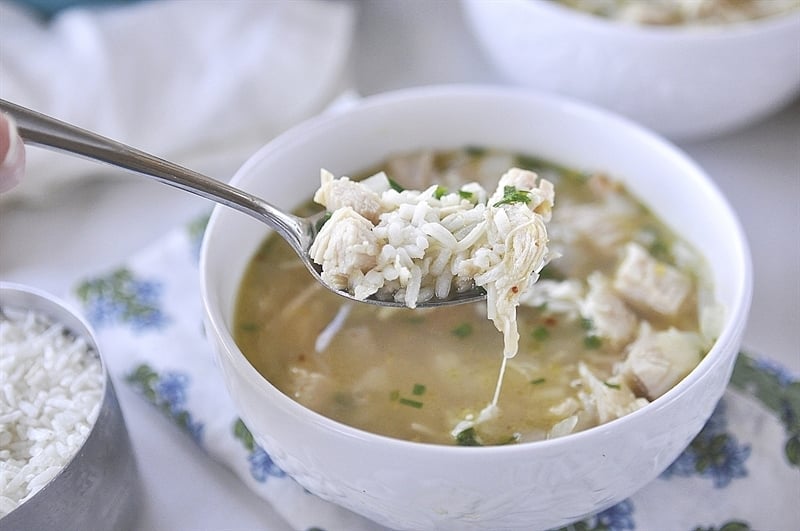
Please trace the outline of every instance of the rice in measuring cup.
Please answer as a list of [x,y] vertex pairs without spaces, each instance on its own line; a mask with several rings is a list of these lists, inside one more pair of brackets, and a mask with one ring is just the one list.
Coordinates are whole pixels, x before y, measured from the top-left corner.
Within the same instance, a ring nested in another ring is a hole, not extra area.
[[20,312],[3,309],[0,313],[0,519],[30,498],[60,472],[85,442],[99,413],[104,389],[104,376],[100,361],[84,338],[72,334],[62,325],[54,322],[35,312]]

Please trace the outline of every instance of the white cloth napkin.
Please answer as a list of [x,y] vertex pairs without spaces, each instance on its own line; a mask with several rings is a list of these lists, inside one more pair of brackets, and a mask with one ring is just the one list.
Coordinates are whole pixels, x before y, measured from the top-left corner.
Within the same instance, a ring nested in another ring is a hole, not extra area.
[[[355,20],[355,5],[344,1],[163,0],[112,5],[101,8],[70,8],[46,22],[10,3],[0,0],[0,97],[201,171],[226,179],[253,152],[273,136],[301,120],[320,111],[347,84],[347,67]],[[43,199],[57,187],[110,172],[95,163],[35,148],[29,149],[26,177],[19,187],[0,197],[0,201]]]
[[[74,289],[75,302],[95,327],[103,353],[115,379],[128,383],[170,418],[210,455],[231,469],[297,530],[351,531],[383,529],[375,524],[311,495],[282,472],[252,438],[229,397],[203,331],[198,268],[199,248],[206,217],[177,229],[113,269],[83,280]],[[707,425],[685,452],[661,476],[632,497],[567,529],[618,531],[629,530],[743,531],[796,529],[796,498],[800,485],[800,380],[775,364],[740,355],[731,386]]]

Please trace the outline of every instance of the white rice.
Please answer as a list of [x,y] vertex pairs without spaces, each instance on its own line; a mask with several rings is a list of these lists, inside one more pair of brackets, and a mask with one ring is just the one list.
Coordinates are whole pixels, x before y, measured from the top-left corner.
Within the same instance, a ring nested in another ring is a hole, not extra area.
[[104,379],[100,361],[85,340],[70,333],[62,325],[52,322],[35,312],[14,312],[5,308],[0,314],[0,518],[9,513],[47,484],[71,459],[84,443],[98,415],[102,398]]
[[[512,358],[517,352],[516,308],[521,294],[538,279],[538,273],[550,258],[545,222],[550,219],[554,196],[552,184],[529,171],[512,168],[500,177],[496,191],[491,196],[477,183],[470,183],[450,192],[434,184],[425,190],[397,190],[385,174],[379,173],[359,183],[344,177],[338,179],[323,169],[320,186],[313,199],[333,213],[318,234],[310,250],[311,259],[322,266],[322,279],[332,287],[349,292],[357,299],[393,300],[410,308],[434,298],[446,299],[452,290],[459,292],[478,286],[486,289],[488,316],[504,336],[504,355]],[[510,189],[525,199],[508,200],[505,189]]]

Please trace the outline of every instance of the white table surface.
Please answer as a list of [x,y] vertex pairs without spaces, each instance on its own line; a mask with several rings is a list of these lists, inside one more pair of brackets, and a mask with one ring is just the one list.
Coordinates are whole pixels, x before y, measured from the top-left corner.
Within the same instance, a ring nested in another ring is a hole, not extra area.
[[[749,128],[716,139],[679,145],[714,178],[738,214],[750,241],[754,267],[754,295],[751,315],[744,341],[746,348],[779,361],[796,374],[800,373],[800,101]],[[116,265],[164,233],[209,208],[208,202],[143,179],[134,178],[83,184],[39,206],[0,205],[0,279],[25,283],[63,295],[74,280],[92,271]],[[116,387],[132,437],[146,494],[138,528],[142,530],[283,530],[289,528],[268,505],[246,488],[231,472],[211,460],[153,408],[123,384]],[[484,59],[466,28],[456,2],[362,1],[353,53],[352,72],[355,88],[363,95],[424,84],[463,82],[499,83],[503,82]]]

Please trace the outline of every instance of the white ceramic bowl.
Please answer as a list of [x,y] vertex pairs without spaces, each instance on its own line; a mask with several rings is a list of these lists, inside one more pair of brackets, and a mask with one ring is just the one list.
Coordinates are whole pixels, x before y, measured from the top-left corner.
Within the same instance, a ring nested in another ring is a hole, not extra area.
[[308,490],[391,527],[406,529],[539,529],[557,527],[622,500],[653,479],[676,458],[702,426],[726,387],[746,320],[751,290],[751,274],[747,242],[732,210],[705,174],[674,147],[623,119],[569,101],[519,90],[475,87],[434,87],[375,96],[345,111],[323,115],[287,132],[258,152],[233,178],[234,184],[289,209],[308,199],[318,185],[320,166],[340,175],[351,174],[376,164],[392,153],[422,148],[454,148],[466,145],[499,147],[542,156],[576,167],[606,170],[621,179],[676,230],[708,255],[718,298],[728,309],[724,331],[710,353],[686,379],[653,403],[621,419],[565,438],[527,444],[476,448],[413,443],[372,434],[332,421],[297,404],[264,379],[247,361],[232,338],[231,327],[235,297],[244,268],[269,230],[240,213],[219,206],[213,213],[205,237],[201,261],[202,290],[209,336],[215,346],[226,384],[246,423],[277,464]]
[[617,112],[673,139],[694,139],[728,132],[770,114],[793,99],[800,89],[800,10],[781,16],[741,24],[712,27],[666,27],[640,26],[618,22],[587,14],[547,0],[508,0],[500,1],[462,0],[465,16],[486,56],[507,79],[523,86],[578,98]]

